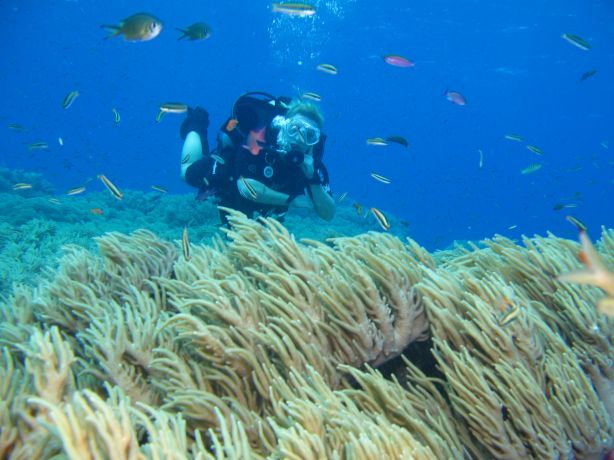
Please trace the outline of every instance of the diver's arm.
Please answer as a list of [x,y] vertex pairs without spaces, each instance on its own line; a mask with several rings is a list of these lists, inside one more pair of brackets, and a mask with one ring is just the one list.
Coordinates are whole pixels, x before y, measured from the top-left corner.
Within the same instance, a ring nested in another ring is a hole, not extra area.
[[182,149],[181,156],[181,178],[186,181],[186,170],[194,163],[202,158],[203,158],[203,152],[201,140],[199,134],[193,130],[187,133]]
[[[311,150],[304,158],[301,168],[304,174],[308,179],[310,183],[309,188],[309,194],[313,203],[313,208],[319,217],[327,221],[331,221],[334,217],[336,208],[334,200],[328,191],[328,174],[325,167],[321,164],[316,168]],[[314,178],[318,180],[314,182]]]
[[277,206],[287,206],[287,202],[289,195],[282,192],[276,191],[268,187],[262,183],[254,179],[248,178],[239,178],[236,183],[240,194],[246,199],[254,202]]
[[319,217],[327,221],[331,221],[335,214],[336,206],[332,196],[325,190],[323,185],[319,184],[309,184],[314,209]]
[[207,130],[209,123],[208,113],[200,106],[195,108],[188,108],[187,116],[180,128],[180,135],[184,142],[182,149],[181,160],[181,176],[185,181],[187,169],[194,163],[202,158],[209,153],[208,149]]

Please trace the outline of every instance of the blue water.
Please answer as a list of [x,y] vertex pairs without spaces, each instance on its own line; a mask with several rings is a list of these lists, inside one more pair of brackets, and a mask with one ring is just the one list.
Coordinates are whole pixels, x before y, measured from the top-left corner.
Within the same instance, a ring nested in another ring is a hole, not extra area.
[[[234,99],[245,90],[260,90],[293,96],[300,90],[321,93],[328,137],[325,159],[336,195],[348,191],[349,201],[375,207],[407,221],[410,236],[429,248],[442,247],[455,240],[478,239],[498,233],[513,237],[551,232],[575,239],[575,231],[563,217],[571,213],[597,232],[599,225],[614,226],[614,4],[610,1],[572,0],[528,1],[366,1],[316,0],[317,14],[310,18],[287,17],[271,11],[270,3],[260,1],[108,2],[5,0],[0,5],[0,31],[3,49],[0,65],[2,166],[40,172],[62,192],[102,172],[122,188],[148,190],[152,184],[162,184],[174,193],[194,193],[178,176],[181,142],[177,132],[183,116],[167,115],[159,124],[154,121],[160,103],[173,100],[206,107],[211,115],[210,139],[229,114]],[[101,24],[115,23],[140,10],[159,16],[166,28],[151,42],[129,43],[120,38],[106,40]],[[198,42],[177,41],[176,27],[183,27],[202,20],[214,30],[210,39]],[[394,144],[381,148],[366,145],[367,137],[401,135],[410,141],[409,149]],[[384,54],[402,54],[416,63],[414,68],[394,68],[381,60]],[[578,34],[593,45],[587,52],[561,39],[562,33]],[[462,92],[469,104],[456,106],[442,95],[447,88]],[[333,63],[340,71],[335,77],[315,70],[320,62]],[[65,111],[59,103],[73,89],[82,95]],[[29,152],[24,142],[48,141],[50,150]],[[535,162],[544,164],[539,171],[523,176],[519,171]],[[372,170],[393,180],[388,186],[370,177]],[[502,138],[507,133],[521,134],[526,140],[521,144]],[[29,129],[19,134],[3,127],[16,122]],[[595,68],[598,74],[579,84],[581,74]],[[552,210],[557,203],[578,204],[574,209]],[[545,151],[541,157],[526,149],[527,142]],[[121,124],[114,124],[112,107],[121,113]],[[479,168],[479,149],[483,151],[483,168]]]

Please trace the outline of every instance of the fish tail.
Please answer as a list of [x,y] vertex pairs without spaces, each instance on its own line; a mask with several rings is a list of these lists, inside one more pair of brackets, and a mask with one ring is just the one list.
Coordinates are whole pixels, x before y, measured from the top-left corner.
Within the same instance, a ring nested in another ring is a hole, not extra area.
[[181,34],[178,39],[179,40],[181,40],[187,37],[188,35],[188,33],[186,29],[182,29],[178,28],[175,29],[182,33]]
[[121,32],[120,33],[121,28],[119,26],[115,25],[108,25],[104,24],[99,27],[103,28],[108,29],[113,32],[109,35],[105,37],[105,39],[109,39],[118,36]]

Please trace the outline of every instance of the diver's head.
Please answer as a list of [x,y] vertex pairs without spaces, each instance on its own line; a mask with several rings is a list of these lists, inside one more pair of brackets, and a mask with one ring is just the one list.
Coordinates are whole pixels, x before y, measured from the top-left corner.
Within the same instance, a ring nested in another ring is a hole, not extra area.
[[273,124],[280,129],[277,140],[280,148],[287,152],[294,151],[307,152],[311,147],[319,142],[321,134],[320,130],[323,123],[323,117],[318,107],[312,103],[298,99],[293,99],[289,106],[285,117],[276,117]]

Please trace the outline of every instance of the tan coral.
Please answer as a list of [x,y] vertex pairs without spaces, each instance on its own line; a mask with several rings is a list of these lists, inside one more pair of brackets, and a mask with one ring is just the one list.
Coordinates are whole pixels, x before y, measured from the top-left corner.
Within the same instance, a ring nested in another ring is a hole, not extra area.
[[[578,244],[550,236],[523,239],[524,248],[500,236],[479,246],[432,256],[414,242],[375,233],[320,242],[297,242],[280,223],[270,219],[252,220],[232,211],[226,241],[216,240],[212,246],[193,245],[189,262],[178,256],[178,243],[165,242],[145,230],[128,236],[114,233],[99,238],[101,257],[70,247],[57,274],[33,294],[18,289],[1,312],[0,342],[6,345],[0,373],[9,383],[0,382],[8,414],[0,417],[0,453],[17,458],[48,458],[58,455],[81,457],[233,459],[238,458],[319,458],[344,459],[397,458],[541,458],[562,457],[595,458],[614,444],[612,416],[612,321],[594,311],[599,291],[559,283],[554,275],[573,269]],[[414,365],[394,366],[394,379],[368,367],[387,363],[430,335],[419,361],[438,367],[428,376]],[[599,246],[607,261],[614,255],[614,238],[608,232]]]

